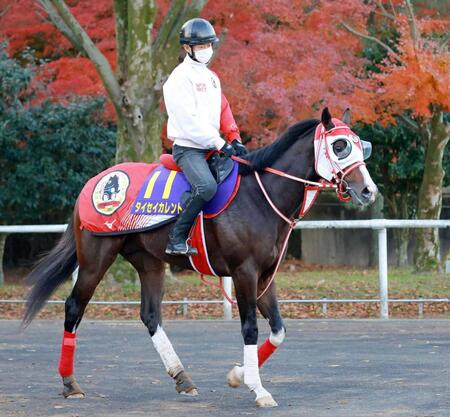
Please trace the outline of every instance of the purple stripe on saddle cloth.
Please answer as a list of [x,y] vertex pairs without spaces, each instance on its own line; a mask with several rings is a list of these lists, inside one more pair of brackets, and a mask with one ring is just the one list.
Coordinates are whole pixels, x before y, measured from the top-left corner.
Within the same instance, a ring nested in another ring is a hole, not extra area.
[[203,214],[214,214],[220,211],[225,205],[231,196],[234,190],[237,181],[239,164],[238,162],[234,161],[234,166],[232,171],[224,181],[220,185],[219,183],[218,189],[213,199],[206,204],[203,210]]
[[[190,190],[190,185],[182,172],[172,171],[161,165],[150,173],[134,201],[130,213],[135,214],[153,216],[176,216],[182,211],[181,198],[184,192]],[[219,186],[216,194],[211,201],[207,203],[203,210],[204,214],[214,214],[222,209],[232,194],[235,186],[238,174],[238,163],[235,162],[233,170],[230,174]]]

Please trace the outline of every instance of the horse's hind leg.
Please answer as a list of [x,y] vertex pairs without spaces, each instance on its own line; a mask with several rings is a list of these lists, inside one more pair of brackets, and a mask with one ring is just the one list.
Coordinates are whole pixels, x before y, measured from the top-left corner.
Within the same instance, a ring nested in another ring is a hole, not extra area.
[[141,285],[141,319],[148,330],[155,348],[159,354],[168,374],[176,381],[176,391],[181,394],[189,395],[193,396],[198,395],[197,389],[190,377],[185,370],[162,326],[161,306],[164,290],[164,279],[165,271],[164,262],[160,261],[144,251],[139,251],[128,255],[124,255],[129,262],[135,267],[139,274]]
[[[270,337],[266,339],[264,343],[259,346],[258,351],[258,365],[260,368],[274,352],[283,341],[285,336],[285,329],[279,309],[276,294],[275,282],[273,281],[270,286],[261,298],[257,302],[257,306],[263,317],[268,320],[271,330]],[[244,380],[244,366],[236,366],[227,374],[227,380],[229,385],[234,388],[239,387]],[[259,290],[263,291],[268,283],[262,276],[259,283]]]
[[95,237],[87,233],[82,233],[81,242],[78,255],[79,265],[78,279],[71,293],[67,299],[65,305],[65,312],[64,333],[59,364],[59,372],[63,380],[64,389],[63,394],[65,398],[80,398],[84,397],[84,393],[79,386],[74,377],[74,360],[76,344],[76,331],[82,319],[85,309],[93,294],[97,286],[103,277],[106,271],[114,261],[123,243],[123,238],[118,237],[112,238]]

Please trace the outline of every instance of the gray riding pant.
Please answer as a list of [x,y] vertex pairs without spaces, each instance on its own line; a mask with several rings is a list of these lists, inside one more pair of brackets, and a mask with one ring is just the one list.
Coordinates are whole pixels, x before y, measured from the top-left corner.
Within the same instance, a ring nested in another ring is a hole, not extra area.
[[205,157],[209,150],[199,149],[174,145],[173,148],[173,156],[175,161],[181,168],[188,181],[192,187],[192,193],[194,197],[201,197],[205,202],[211,200],[217,191],[217,183],[205,159]]

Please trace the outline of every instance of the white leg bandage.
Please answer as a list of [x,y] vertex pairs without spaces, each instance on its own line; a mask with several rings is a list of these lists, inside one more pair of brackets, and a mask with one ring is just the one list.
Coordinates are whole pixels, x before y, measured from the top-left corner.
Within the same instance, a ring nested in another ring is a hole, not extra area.
[[154,346],[156,350],[159,354],[166,369],[166,370],[170,376],[174,377],[180,372],[184,370],[183,366],[164,330],[158,325],[157,330],[151,338]]
[[258,360],[257,345],[244,345],[244,383],[248,386],[250,390],[255,392],[257,400],[263,397],[270,396],[269,392],[264,389],[262,385],[259,373]]

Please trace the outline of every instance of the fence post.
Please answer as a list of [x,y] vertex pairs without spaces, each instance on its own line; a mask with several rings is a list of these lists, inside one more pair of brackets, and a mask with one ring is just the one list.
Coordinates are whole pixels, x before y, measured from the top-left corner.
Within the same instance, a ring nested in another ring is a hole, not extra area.
[[[419,319],[423,319],[424,311],[424,305],[423,301],[420,301],[418,304],[418,315]],[[421,296],[418,298],[421,300],[423,300],[423,297]]]
[[326,297],[323,298],[322,309],[322,313],[324,317],[327,317],[328,310],[328,306],[327,299]]
[[184,302],[182,306],[182,312],[184,317],[186,317],[188,312],[188,307],[187,300],[186,296],[183,300]]
[[[224,320],[231,320],[232,318],[232,305],[224,296],[223,300],[224,318]],[[223,288],[225,293],[231,298],[232,296],[232,281],[231,277],[227,276],[223,278]]]
[[380,319],[389,319],[388,298],[388,270],[387,247],[387,232],[386,228],[381,228],[377,230],[378,232],[378,249],[379,275],[380,297]]

